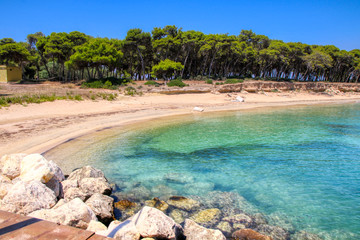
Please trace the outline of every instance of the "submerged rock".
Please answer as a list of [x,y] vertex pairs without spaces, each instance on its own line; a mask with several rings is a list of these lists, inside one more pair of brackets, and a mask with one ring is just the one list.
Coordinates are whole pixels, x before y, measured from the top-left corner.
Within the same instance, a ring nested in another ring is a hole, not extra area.
[[184,225],[184,235],[186,236],[186,240],[226,240],[226,237],[218,230],[208,229],[201,226],[189,219],[186,219]]
[[169,206],[166,202],[161,200],[157,198],[154,198],[154,199],[146,201],[145,200],[145,205],[147,206],[156,208],[163,212],[167,212],[165,211],[167,210]]
[[290,235],[286,230],[282,228],[277,226],[273,226],[265,224],[264,224],[257,226],[257,228],[255,230],[263,234],[270,236],[274,239],[279,240],[285,240],[289,239]]
[[192,183],[194,182],[194,178],[193,176],[180,173],[176,173],[172,172],[173,173],[169,173],[164,176],[164,179],[169,182],[185,184],[186,183]]
[[96,193],[90,197],[85,203],[87,205],[92,209],[96,216],[99,221],[107,225],[113,220],[113,198],[112,198],[108,196],[97,193]]
[[269,236],[267,236],[255,231],[251,229],[242,229],[233,233],[232,236],[234,240],[274,240]]
[[210,182],[197,182],[193,183],[190,183],[185,185],[184,188],[185,193],[189,195],[194,195],[205,194],[213,190],[215,186],[215,184]]
[[203,225],[207,225],[216,223],[219,219],[221,214],[221,212],[219,209],[215,208],[211,209],[206,209],[198,212],[194,214],[191,218],[194,221]]
[[135,215],[135,213],[141,209],[141,205],[135,202],[125,199],[124,199],[114,203],[114,214],[116,219],[124,220],[134,215]]
[[27,155],[25,154],[12,154],[8,155],[4,155],[0,160],[0,173],[7,177],[11,180],[19,176],[20,174],[20,167],[22,159]]
[[56,204],[56,197],[53,191],[48,188],[43,184],[38,181],[24,182],[20,180],[15,183],[9,190],[5,197],[3,199],[0,208],[2,210],[25,215],[34,211],[41,209],[48,209],[52,207]]
[[[234,224],[240,224],[248,228],[252,227],[253,223],[254,223],[252,218],[250,216],[243,213],[239,214],[238,214],[226,217],[221,220],[226,221],[231,223]],[[241,226],[240,228],[242,228]]]
[[34,217],[65,225],[86,229],[91,220],[98,221],[95,214],[90,207],[85,204],[81,199],[75,198],[69,202],[55,209],[42,209],[31,213],[28,216]]
[[165,185],[158,185],[152,188],[151,187],[151,191],[152,195],[158,196],[161,199],[167,199],[171,196],[175,195],[177,192],[176,190]]
[[221,221],[223,222],[219,222],[219,224],[215,227],[220,230],[221,230],[221,231],[226,237],[230,237],[232,232],[233,232],[233,228],[232,228],[230,223],[225,221]]
[[169,215],[176,223],[181,224],[183,221],[184,223],[185,217],[189,216],[188,215],[188,212],[182,211],[184,210],[175,209],[171,211]]
[[200,207],[200,203],[192,199],[180,196],[171,196],[167,202],[167,203],[172,206],[183,210],[190,211],[196,209]]
[[318,236],[318,235],[304,231],[302,231],[295,233],[291,238],[291,240],[321,240],[323,239]]

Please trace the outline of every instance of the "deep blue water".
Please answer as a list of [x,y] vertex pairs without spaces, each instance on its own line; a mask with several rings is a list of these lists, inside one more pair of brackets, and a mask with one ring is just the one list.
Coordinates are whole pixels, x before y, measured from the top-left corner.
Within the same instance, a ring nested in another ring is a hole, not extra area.
[[[209,192],[214,191],[237,192],[246,199],[253,208],[267,215],[273,224],[282,225],[288,229],[303,230],[319,234],[326,239],[360,239],[360,104],[346,105],[299,107],[288,109],[277,109],[253,112],[236,112],[232,114],[201,117],[197,116],[190,121],[128,132],[113,136],[103,141],[91,143],[91,155],[79,152],[72,155],[73,159],[86,158],[88,162],[104,170],[109,179],[122,185],[125,192],[136,186],[146,187],[150,191],[156,186],[166,185],[179,195],[205,195]],[[171,180],[174,176],[182,180],[178,182]],[[151,191],[153,197],[162,193]],[[83,152],[90,149],[84,147]]]

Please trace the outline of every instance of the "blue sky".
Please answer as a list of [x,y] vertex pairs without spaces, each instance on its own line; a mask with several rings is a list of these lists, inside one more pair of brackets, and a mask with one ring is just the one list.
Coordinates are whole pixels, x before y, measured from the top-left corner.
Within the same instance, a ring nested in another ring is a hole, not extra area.
[[242,29],[251,29],[258,34],[266,35],[272,39],[278,39],[288,42],[299,42],[324,45],[331,44],[346,50],[351,50],[360,47],[360,0],[329,1],[321,0],[286,1],[278,0],[218,1],[207,0],[191,1],[151,1],[139,0],[135,1],[91,0],[56,1],[52,0],[43,1],[31,0],[0,0],[1,11],[0,32],[0,38],[9,37],[19,41],[24,41],[29,33],[41,31],[47,35],[53,32],[69,32],[77,30],[95,37],[124,38],[128,30],[132,28],[139,28],[149,32],[155,27],[162,27],[166,25],[175,25],[186,30],[197,30],[206,33],[228,33],[237,36]]

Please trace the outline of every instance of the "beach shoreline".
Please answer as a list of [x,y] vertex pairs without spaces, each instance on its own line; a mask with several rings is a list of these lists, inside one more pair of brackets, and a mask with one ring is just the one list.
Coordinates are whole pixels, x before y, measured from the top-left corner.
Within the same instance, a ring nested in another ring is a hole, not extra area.
[[[38,104],[30,104],[26,106],[16,105],[0,109],[0,156],[13,153],[43,153],[69,140],[104,129],[135,124],[143,124],[153,119],[190,114],[203,114],[228,111],[238,111],[265,108],[298,106],[307,105],[338,104],[355,103],[360,101],[360,93],[342,93],[334,95],[310,92],[250,93],[243,92],[241,93],[207,93],[174,95],[154,94],[133,97],[127,96],[120,96],[114,101],[107,101],[103,100],[97,101],[67,101],[63,100]],[[238,102],[234,99],[238,96],[244,98],[246,102]],[[204,112],[193,111],[194,107],[204,108]]]

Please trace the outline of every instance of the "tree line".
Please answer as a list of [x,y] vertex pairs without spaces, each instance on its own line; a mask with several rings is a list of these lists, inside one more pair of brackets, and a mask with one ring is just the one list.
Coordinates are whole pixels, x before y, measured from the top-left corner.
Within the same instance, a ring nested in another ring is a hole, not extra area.
[[[250,30],[242,30],[238,36],[226,34],[207,34],[197,31],[185,31],[175,26],[166,26],[162,28],[155,27],[151,32],[145,32],[140,29],[130,29],[124,39],[94,38],[78,31],[53,33],[47,36],[40,32],[27,35],[27,42],[16,42],[10,38],[4,38],[0,40],[0,64],[17,65],[23,68],[24,79],[46,79],[62,81],[89,79],[98,79],[112,77],[139,80],[180,77],[184,79],[201,79],[249,78],[279,80],[314,81],[345,82],[358,82],[360,77],[360,49],[355,49],[351,51],[342,50],[332,45],[310,45],[298,42],[284,42],[280,40],[273,40],[264,35],[259,35]],[[160,75],[155,73],[162,68],[166,74]]]

